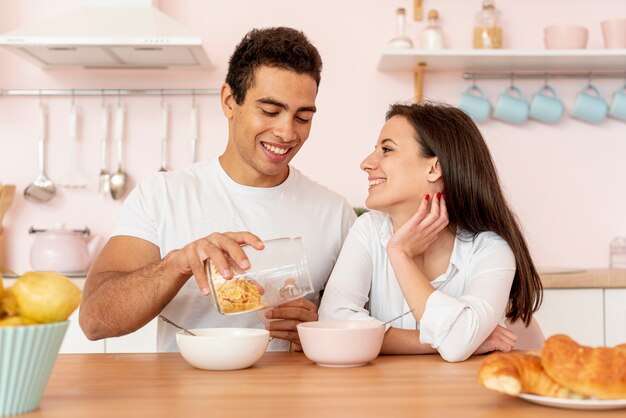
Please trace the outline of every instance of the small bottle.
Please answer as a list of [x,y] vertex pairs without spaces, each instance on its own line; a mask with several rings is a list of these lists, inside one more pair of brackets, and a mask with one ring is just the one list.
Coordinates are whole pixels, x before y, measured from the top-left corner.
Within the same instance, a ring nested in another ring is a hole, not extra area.
[[499,49],[503,47],[502,28],[500,21],[501,21],[501,12],[495,8],[495,0],[483,0],[482,5],[482,10],[477,13],[475,17],[475,21],[473,41],[473,47],[479,49]]
[[410,38],[406,37],[406,10],[403,8],[398,8],[396,11],[396,37],[389,41],[388,47],[393,48],[403,48],[408,49],[413,48],[413,44]]
[[616,237],[611,241],[610,246],[610,269],[622,269],[626,268],[626,237]]
[[444,44],[443,33],[438,21],[439,17],[438,10],[433,9],[428,12],[428,25],[424,29],[421,35],[421,48],[425,50],[436,50],[444,48]]

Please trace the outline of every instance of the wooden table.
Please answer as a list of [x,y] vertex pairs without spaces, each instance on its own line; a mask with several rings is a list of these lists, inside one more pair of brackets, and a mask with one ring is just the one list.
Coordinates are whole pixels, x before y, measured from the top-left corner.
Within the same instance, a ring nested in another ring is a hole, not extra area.
[[435,355],[411,356],[381,356],[367,366],[343,369],[318,367],[300,353],[268,353],[251,369],[219,372],[198,370],[187,364],[178,353],[153,354],[65,354],[59,356],[39,409],[25,417],[157,417],[288,417],[292,418],[309,417],[323,418],[338,417],[432,417],[445,418],[468,417],[570,417],[589,416],[602,417],[625,416],[625,411],[576,411],[543,407],[485,389],[475,382],[481,357],[450,365]]

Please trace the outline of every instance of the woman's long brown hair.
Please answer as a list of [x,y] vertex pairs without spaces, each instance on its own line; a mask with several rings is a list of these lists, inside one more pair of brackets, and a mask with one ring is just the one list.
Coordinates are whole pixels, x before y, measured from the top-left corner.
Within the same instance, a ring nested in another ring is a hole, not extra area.
[[402,116],[413,126],[422,156],[428,158],[437,157],[442,169],[445,195],[451,230],[455,233],[457,227],[474,235],[486,231],[491,231],[497,234],[507,242],[515,256],[516,270],[509,297],[506,315],[513,323],[520,319],[528,326],[531,321],[533,313],[540,307],[542,298],[542,286],[541,281],[516,218],[505,199],[490,152],[479,130],[472,120],[460,109],[447,105],[430,103],[418,104],[392,104],[386,115],[386,121],[395,116]]

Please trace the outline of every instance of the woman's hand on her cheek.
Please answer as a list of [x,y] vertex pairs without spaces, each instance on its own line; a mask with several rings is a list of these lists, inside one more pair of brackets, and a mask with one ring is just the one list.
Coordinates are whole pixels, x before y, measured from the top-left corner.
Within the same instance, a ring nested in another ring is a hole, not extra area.
[[437,239],[438,235],[449,223],[447,210],[445,200],[440,193],[436,193],[432,198],[428,195],[423,198],[417,211],[410,219],[393,234],[387,246],[387,252],[401,251],[410,257],[414,257],[422,253]]

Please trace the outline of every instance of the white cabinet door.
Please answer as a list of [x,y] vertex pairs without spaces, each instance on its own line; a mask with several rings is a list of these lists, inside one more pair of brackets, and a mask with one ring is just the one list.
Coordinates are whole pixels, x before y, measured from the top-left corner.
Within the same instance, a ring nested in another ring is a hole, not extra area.
[[104,353],[105,340],[91,341],[86,338],[78,322],[79,310],[78,309],[68,318],[70,322],[65,336],[60,349],[60,353]]
[[568,335],[580,344],[594,346],[604,346],[604,324],[603,289],[545,289],[543,303],[536,316],[546,338],[559,333]]
[[156,345],[157,323],[158,319],[155,318],[143,327],[132,333],[121,337],[107,338],[105,351],[108,353],[127,353],[150,352],[156,352]]
[[605,289],[605,321],[606,345],[610,347],[613,346],[626,343],[626,289]]

